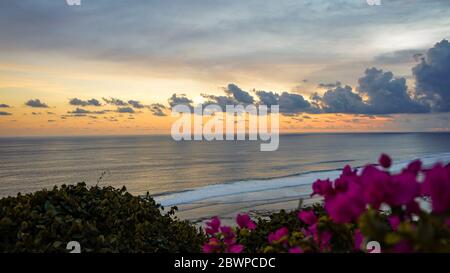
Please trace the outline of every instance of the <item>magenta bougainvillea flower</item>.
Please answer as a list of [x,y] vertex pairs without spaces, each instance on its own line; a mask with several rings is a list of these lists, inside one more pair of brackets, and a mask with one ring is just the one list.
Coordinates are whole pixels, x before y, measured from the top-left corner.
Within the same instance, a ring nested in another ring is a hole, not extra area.
[[388,217],[388,220],[390,224],[392,229],[395,231],[397,231],[398,227],[401,222],[400,217],[396,215],[391,215],[393,216]]
[[357,182],[350,183],[346,192],[342,192],[332,197],[325,200],[325,208],[332,220],[338,223],[347,223],[357,219],[364,211],[366,207],[362,193],[361,187]]
[[244,247],[243,245],[239,244],[235,244],[230,246],[229,246],[227,250],[228,253],[241,253],[243,251]]
[[298,246],[294,247],[293,247],[289,249],[289,253],[296,254],[300,253],[304,253],[304,251]]
[[422,167],[422,162],[419,160],[415,160],[408,164],[408,165],[405,171],[411,172],[417,175],[421,169]]
[[215,234],[219,232],[219,230],[221,223],[220,219],[216,216],[212,218],[211,221],[210,221],[206,223],[207,227],[205,228],[205,232],[210,235],[211,235]]
[[210,238],[208,242],[204,244],[202,249],[204,253],[212,253],[217,252],[219,251],[221,247],[221,243],[219,239],[212,237],[214,238]]
[[289,230],[285,227],[283,227],[270,234],[269,233],[268,240],[270,244],[281,243],[285,242],[288,238],[289,234]]
[[311,196],[318,195],[326,197],[331,195],[333,194],[333,190],[331,181],[329,179],[325,180],[321,180],[319,179],[315,182],[314,182],[312,186],[313,192],[311,195]]
[[228,226],[221,226],[221,220],[217,217],[213,217],[210,221],[206,223],[207,227],[205,231],[207,235],[211,236],[207,242],[203,245],[202,249],[204,253],[240,253],[244,250],[244,246],[237,243],[237,237],[235,232],[233,228]]
[[391,159],[388,155],[384,154],[381,154],[380,158],[379,159],[379,164],[384,168],[390,168],[391,164],[392,164],[392,160]]
[[410,172],[402,172],[401,174],[393,175],[389,181],[385,190],[387,194],[385,202],[390,205],[394,206],[398,206],[410,204],[420,193],[420,185],[416,179],[416,175]]
[[238,225],[241,229],[245,228],[250,230],[254,230],[256,228],[256,224],[253,222],[248,214],[238,214],[236,218],[236,221]]
[[303,222],[308,225],[312,225],[316,223],[317,221],[317,217],[314,213],[313,211],[309,211],[303,210],[298,213],[298,218]]
[[445,168],[442,164],[437,164],[431,169],[426,172],[425,180],[422,186],[422,193],[431,197],[432,202],[433,212],[438,213],[444,213],[450,209],[450,169],[448,164]]

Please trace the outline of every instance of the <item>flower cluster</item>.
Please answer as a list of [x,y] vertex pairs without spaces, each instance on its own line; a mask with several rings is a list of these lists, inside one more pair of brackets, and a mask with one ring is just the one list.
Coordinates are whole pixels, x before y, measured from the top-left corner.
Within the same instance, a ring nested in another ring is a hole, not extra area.
[[[368,207],[379,210],[382,204],[398,211],[402,210],[403,218],[409,217],[413,215],[417,215],[421,213],[419,202],[421,198],[428,197],[432,200],[433,213],[444,213],[450,211],[450,165],[444,166],[441,164],[437,164],[431,169],[422,169],[422,163],[418,160],[412,162],[398,174],[391,175],[386,169],[390,167],[392,161],[387,155],[383,154],[378,161],[384,169],[380,169],[372,165],[366,166],[359,175],[348,166],[345,167],[340,177],[332,183],[330,180],[318,180],[313,185],[313,195],[320,195],[324,197],[325,207],[331,218],[337,223],[347,223],[357,219]],[[425,177],[423,181],[419,181],[420,174]]]
[[[237,220],[240,230],[254,231],[234,233],[232,228],[220,227],[220,220],[216,217],[208,223],[206,233],[211,236],[203,248],[205,252],[239,252],[244,251],[246,243],[265,235],[267,239],[258,247],[252,246],[253,251],[301,253],[306,252],[335,252],[370,251],[365,249],[364,243],[375,240],[382,245],[383,251],[394,252],[409,252],[413,251],[428,252],[450,252],[450,164],[444,165],[439,163],[430,168],[424,168],[420,160],[413,161],[400,171],[394,174],[389,173],[392,161],[388,155],[382,154],[379,159],[379,166],[368,165],[358,171],[346,165],[339,177],[333,181],[328,179],[313,182],[311,196],[323,196],[323,208],[304,208],[296,213],[296,222],[288,221],[280,225],[278,219],[274,230],[266,230],[271,228],[270,222],[260,219],[257,226],[248,215],[238,215]],[[237,240],[244,244],[236,244]]]
[[[210,221],[206,223],[207,227],[205,229],[206,234],[210,237],[208,241],[203,246],[203,253],[241,253],[245,247],[243,245],[237,243],[237,238],[236,231],[234,228],[227,226],[222,226],[219,217],[213,217]],[[255,229],[256,225],[247,214],[240,214],[236,217],[236,221],[240,229],[251,230]]]

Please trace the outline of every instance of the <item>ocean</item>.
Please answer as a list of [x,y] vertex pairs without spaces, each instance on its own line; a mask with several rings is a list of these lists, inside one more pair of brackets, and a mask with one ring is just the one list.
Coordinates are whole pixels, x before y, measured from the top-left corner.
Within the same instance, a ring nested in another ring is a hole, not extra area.
[[0,197],[30,192],[58,185],[85,182],[89,185],[113,186],[118,187],[126,186],[129,192],[138,195],[148,192],[164,205],[177,205],[197,203],[208,204],[205,200],[214,200],[215,204],[227,196],[234,196],[226,202],[245,202],[253,197],[262,202],[275,198],[298,197],[298,192],[293,189],[298,186],[311,184],[315,179],[337,176],[339,170],[348,164],[355,167],[359,167],[369,163],[376,163],[378,156],[383,152],[390,154],[397,166],[413,159],[422,158],[430,164],[437,161],[450,162],[450,133],[351,133],[347,134],[301,134],[280,136],[279,150],[272,152],[261,152],[259,141],[188,141],[176,142],[169,136],[120,136],[0,138]]

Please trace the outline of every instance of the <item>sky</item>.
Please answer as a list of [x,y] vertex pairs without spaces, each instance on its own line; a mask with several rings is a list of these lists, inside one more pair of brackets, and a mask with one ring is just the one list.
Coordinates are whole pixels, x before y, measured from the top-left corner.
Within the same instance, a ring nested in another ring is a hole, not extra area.
[[380,6],[371,6],[364,0],[285,0],[269,1],[247,0],[156,0],[81,0],[81,6],[68,6],[65,0],[1,0],[0,5],[0,136],[139,134],[169,134],[174,119],[170,114],[171,106],[180,103],[194,106],[199,103],[280,105],[282,133],[325,132],[450,131],[450,0],[382,0]]

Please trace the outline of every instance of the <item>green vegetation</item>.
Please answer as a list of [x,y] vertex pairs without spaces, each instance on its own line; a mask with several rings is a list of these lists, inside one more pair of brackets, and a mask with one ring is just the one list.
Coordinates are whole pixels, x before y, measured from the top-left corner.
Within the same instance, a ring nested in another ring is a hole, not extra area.
[[163,208],[154,201],[148,194],[144,197],[137,197],[128,193],[125,188],[117,189],[110,187],[88,187],[83,182],[75,185],[56,187],[52,191],[44,190],[29,194],[0,199],[0,252],[58,252],[67,253],[66,246],[69,241],[78,241],[82,247],[82,252],[129,252],[133,253],[146,252],[199,252],[205,235],[188,222],[178,220],[174,215],[176,207],[164,214]]

